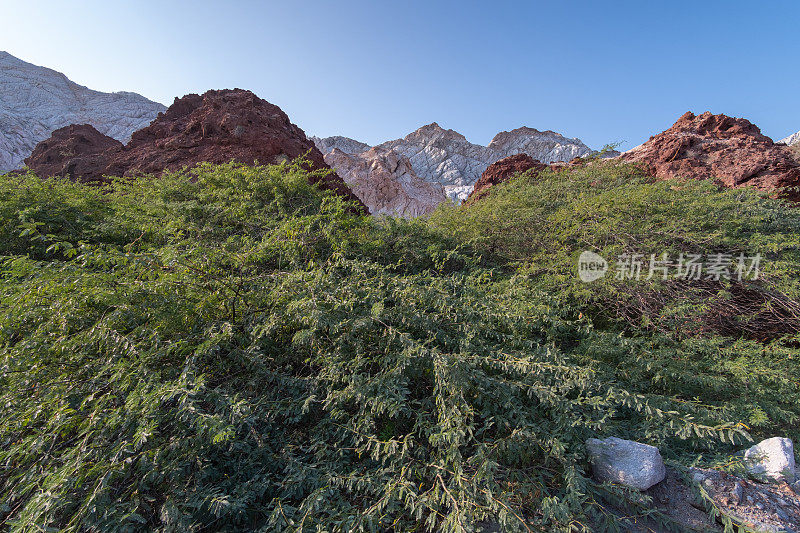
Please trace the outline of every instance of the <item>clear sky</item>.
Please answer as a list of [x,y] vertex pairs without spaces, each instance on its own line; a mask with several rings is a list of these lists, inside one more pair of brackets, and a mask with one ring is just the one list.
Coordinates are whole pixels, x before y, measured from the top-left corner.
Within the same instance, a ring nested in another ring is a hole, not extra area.
[[307,0],[287,2],[212,1],[18,1],[0,0],[0,49],[27,61],[59,70],[78,83],[103,91],[130,90],[166,104],[182,94],[216,88],[243,87],[280,106],[307,134],[349,136],[372,144],[399,137],[433,121],[462,133],[471,141],[486,144],[497,132],[525,125],[580,138],[595,149],[613,141],[628,149],[671,125],[684,111],[725,113],[750,119],[776,140],[800,130],[800,1],[765,2],[728,0],[595,2],[574,1],[337,1]]

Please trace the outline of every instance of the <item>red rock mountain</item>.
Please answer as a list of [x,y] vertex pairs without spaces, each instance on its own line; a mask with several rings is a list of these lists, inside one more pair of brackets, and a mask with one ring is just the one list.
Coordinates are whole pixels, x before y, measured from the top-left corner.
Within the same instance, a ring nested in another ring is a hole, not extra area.
[[[299,127],[291,123],[287,115],[278,107],[245,90],[210,90],[202,95],[192,94],[179,98],[148,126],[135,132],[127,146],[104,136],[88,125],[67,127],[56,131],[51,138],[41,142],[24,163],[40,176],[67,175],[85,181],[100,181],[104,175],[120,176],[176,170],[202,162],[225,163],[232,160],[247,164],[271,164],[305,155],[313,169],[328,169],[321,153]],[[333,191],[367,210],[338,175],[334,173],[318,180],[321,187]]]
[[102,179],[102,175],[98,175],[98,169],[107,166],[108,154],[120,151],[123,147],[122,143],[101,133],[89,124],[77,125],[73,124],[54,131],[49,138],[37,144],[26,162],[39,176],[72,176],[81,181],[94,181]]
[[490,188],[494,186],[507,181],[515,175],[532,169],[538,172],[549,167],[525,153],[520,153],[500,160],[492,164],[483,172],[481,176],[475,184],[474,188],[465,201],[465,204],[470,204],[488,195]]
[[[745,119],[713,114],[707,112],[697,116],[688,111],[669,129],[653,137],[642,145],[622,155],[621,160],[642,163],[649,173],[659,178],[713,179],[727,187],[752,186],[766,190],[800,186],[800,166],[787,147],[776,144],[768,137],[761,134],[760,129]],[[788,191],[786,196],[800,201],[800,193]]]

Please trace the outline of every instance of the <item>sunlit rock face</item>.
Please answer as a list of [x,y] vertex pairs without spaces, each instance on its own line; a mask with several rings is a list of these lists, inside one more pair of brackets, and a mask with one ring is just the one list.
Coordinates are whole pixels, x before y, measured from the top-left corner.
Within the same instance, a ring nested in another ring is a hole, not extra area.
[[353,192],[369,209],[373,215],[389,215],[410,218],[426,215],[447,199],[443,188],[440,184],[427,182],[416,175],[409,160],[404,156],[391,150],[373,148],[358,154],[349,154],[335,148],[325,156],[325,161],[341,175]]
[[677,120],[672,127],[652,137],[645,143],[623,154],[621,160],[639,164],[653,176],[664,179],[680,178],[685,179],[710,179],[726,187],[753,187],[767,191],[782,190],[782,194],[795,201],[800,201],[800,163],[793,157],[792,150],[762,134],[758,127],[745,119],[707,112],[697,115],[687,112]]
[[124,143],[129,140],[133,132],[147,126],[158,114],[166,109],[163,105],[131,92],[106,93],[92,90],[71,81],[65,75],[51,69],[32,65],[0,50],[0,173],[21,167],[25,158],[29,156],[37,144],[50,136],[53,131],[74,124],[88,124],[103,134]]
[[[518,154],[526,154],[537,160],[547,163],[572,160],[592,152],[580,139],[571,139],[551,131],[542,131],[525,127],[497,134],[488,146],[471,143],[462,134],[450,129],[445,129],[436,123],[431,123],[418,129],[403,138],[383,143],[375,147],[378,153],[392,151],[407,159],[415,175],[422,180],[435,185],[440,185],[449,199],[458,202],[463,201],[469,195],[478,179],[491,164],[501,159]],[[329,154],[334,148],[354,156],[366,144],[344,137],[312,138],[319,149],[325,154]],[[347,170],[339,169],[345,180],[350,183]],[[329,165],[336,166],[325,157]],[[363,175],[357,179],[363,181]]]
[[348,137],[338,136],[334,136],[322,138],[314,136],[308,137],[324,155],[336,149],[348,154],[356,154],[364,152],[371,148],[369,145]]
[[800,144],[800,131],[783,139],[779,141],[780,143],[785,144],[791,146],[798,144]]

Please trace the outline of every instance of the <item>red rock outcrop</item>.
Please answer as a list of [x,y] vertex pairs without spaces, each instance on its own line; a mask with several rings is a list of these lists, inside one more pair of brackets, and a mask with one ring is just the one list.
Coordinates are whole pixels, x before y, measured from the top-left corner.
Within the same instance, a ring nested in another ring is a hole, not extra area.
[[82,181],[94,181],[102,179],[102,175],[97,175],[96,168],[104,167],[108,159],[106,152],[115,152],[122,149],[122,143],[101,133],[89,124],[77,125],[73,124],[56,130],[52,133],[51,137],[37,144],[29,158],[25,160],[29,167],[34,168],[40,176],[74,176]]
[[[706,112],[697,116],[688,111],[669,129],[653,137],[642,145],[622,155],[622,161],[641,163],[653,176],[664,179],[672,178],[713,179],[725,187],[753,186],[760,189],[769,190],[800,186],[800,166],[787,147],[776,144],[768,137],[761,134],[760,129],[745,119],[713,114]],[[800,192],[788,190],[784,195],[794,200],[800,200]]]
[[[299,127],[291,123],[287,115],[278,107],[245,90],[211,90],[202,95],[192,94],[179,98],[148,126],[135,132],[127,145],[109,146],[104,150],[85,154],[71,151],[59,152],[45,148],[57,142],[70,146],[79,142],[68,135],[44,140],[24,162],[40,176],[63,175],[69,174],[74,178],[84,180],[100,180],[104,175],[119,176],[131,176],[139,174],[155,174],[168,170],[177,170],[204,162],[220,164],[233,160],[245,164],[269,164],[304,156],[308,159],[311,169],[328,169],[321,153]],[[336,173],[315,179],[323,189],[331,190],[358,205],[360,209],[367,210]],[[46,153],[50,159],[39,157]],[[102,144],[97,137],[94,144]]]
[[488,195],[490,188],[494,186],[507,181],[515,175],[532,169],[537,172],[547,169],[549,166],[541,162],[524,153],[520,153],[500,160],[492,164],[483,172],[481,176],[475,184],[474,188],[464,203],[470,204]]

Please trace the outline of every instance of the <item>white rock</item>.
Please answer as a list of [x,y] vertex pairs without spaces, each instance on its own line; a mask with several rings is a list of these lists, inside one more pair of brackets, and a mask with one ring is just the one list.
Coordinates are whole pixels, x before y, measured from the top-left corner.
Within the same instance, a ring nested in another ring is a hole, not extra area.
[[33,65],[0,50],[0,173],[22,167],[24,158],[29,156],[36,144],[45,139],[56,129],[72,124],[90,124],[103,133],[124,143],[128,141],[133,132],[146,126],[162,111],[166,109],[163,105],[149,100],[138,94],[127,92],[106,93],[94,91],[70,81],[65,75],[50,69]]
[[489,144],[488,148],[497,152],[501,155],[500,159],[521,153],[525,153],[544,163],[550,163],[560,161],[569,161],[574,158],[588,155],[593,151],[577,138],[570,139],[550,130],[540,131],[533,128],[524,127],[497,134]]
[[779,141],[778,142],[788,145],[800,144],[800,132],[798,132],[794,134]]
[[762,481],[786,481],[793,484],[795,478],[795,461],[792,441],[787,438],[773,437],[757,444],[746,450],[744,460],[748,473],[755,479]]
[[370,150],[370,146],[357,140],[341,136],[334,136],[322,138],[314,136],[308,138],[316,145],[323,155],[327,154],[336,149],[348,154],[358,154]]
[[390,215],[411,218],[428,214],[447,199],[442,185],[426,182],[417,176],[407,158],[392,151],[373,148],[365,152],[353,155],[336,149],[324,155],[326,163],[337,171],[354,193],[369,209],[373,215]]
[[641,490],[646,490],[664,479],[666,472],[662,458],[658,449],[652,446],[614,437],[603,439],[589,439],[586,444],[594,476],[600,481],[605,481],[617,483]]

